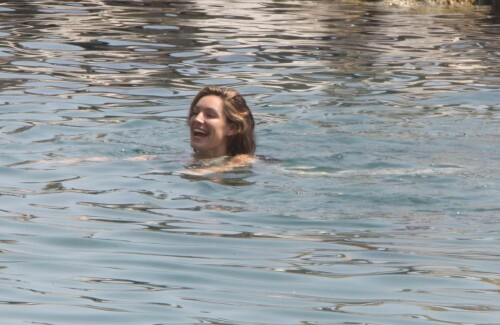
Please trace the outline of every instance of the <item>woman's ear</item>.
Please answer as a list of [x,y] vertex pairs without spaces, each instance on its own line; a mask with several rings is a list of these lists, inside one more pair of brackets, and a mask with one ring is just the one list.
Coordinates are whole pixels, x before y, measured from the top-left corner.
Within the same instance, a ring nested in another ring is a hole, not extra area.
[[227,136],[233,136],[237,134],[237,128],[235,124],[229,124],[228,127]]

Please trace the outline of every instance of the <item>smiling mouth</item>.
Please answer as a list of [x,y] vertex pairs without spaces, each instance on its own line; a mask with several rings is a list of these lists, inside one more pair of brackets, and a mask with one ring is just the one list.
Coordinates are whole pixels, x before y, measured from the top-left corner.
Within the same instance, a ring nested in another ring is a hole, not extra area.
[[193,136],[195,137],[204,138],[204,137],[208,136],[208,132],[204,130],[198,128],[194,128],[193,131]]

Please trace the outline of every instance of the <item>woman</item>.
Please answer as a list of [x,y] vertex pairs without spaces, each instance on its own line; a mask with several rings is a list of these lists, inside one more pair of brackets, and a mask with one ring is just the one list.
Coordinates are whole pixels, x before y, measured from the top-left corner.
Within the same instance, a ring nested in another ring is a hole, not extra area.
[[235,157],[245,155],[249,157],[253,156],[256,148],[254,130],[254,121],[253,116],[244,99],[237,91],[231,89],[214,86],[209,86],[202,89],[195,97],[190,105],[188,122],[190,129],[190,143],[195,153],[195,158],[213,158],[227,156]]

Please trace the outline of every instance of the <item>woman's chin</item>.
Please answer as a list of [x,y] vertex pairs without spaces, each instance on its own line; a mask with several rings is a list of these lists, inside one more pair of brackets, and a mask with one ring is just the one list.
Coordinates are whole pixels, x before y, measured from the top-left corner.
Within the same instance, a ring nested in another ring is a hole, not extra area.
[[191,140],[191,148],[193,149],[195,157],[196,156],[203,156],[208,154],[208,150],[202,145],[196,141]]

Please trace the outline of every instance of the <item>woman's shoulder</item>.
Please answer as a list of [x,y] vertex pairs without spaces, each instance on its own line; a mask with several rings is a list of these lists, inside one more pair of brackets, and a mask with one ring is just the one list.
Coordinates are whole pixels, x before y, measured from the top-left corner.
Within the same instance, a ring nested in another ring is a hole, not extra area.
[[259,159],[256,156],[248,154],[240,154],[229,158],[226,163],[237,166],[238,165],[244,165],[252,163],[257,161]]

